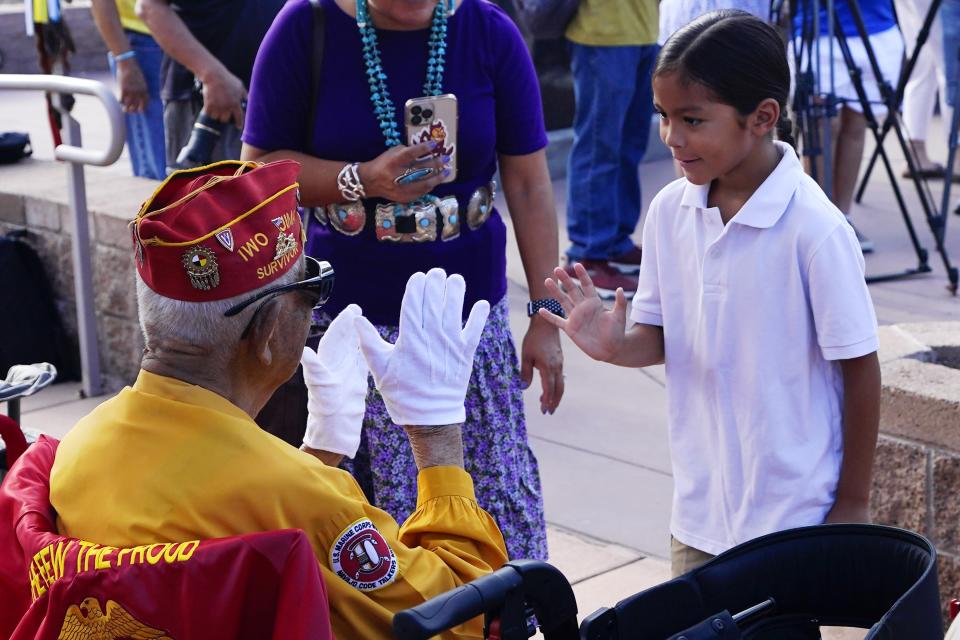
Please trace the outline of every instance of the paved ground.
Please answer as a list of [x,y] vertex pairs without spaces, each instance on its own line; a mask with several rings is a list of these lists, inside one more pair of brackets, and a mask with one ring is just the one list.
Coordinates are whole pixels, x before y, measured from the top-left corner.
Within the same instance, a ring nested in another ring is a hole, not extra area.
[[[552,559],[574,583],[581,612],[586,613],[667,578],[668,526],[672,482],[666,433],[665,394],[662,366],[643,370],[625,370],[593,362],[565,340],[567,392],[555,416],[539,415],[536,387],[527,392],[528,427],[531,445],[540,460]],[[900,179],[920,241],[930,250],[931,275],[870,285],[881,324],[915,321],[960,319],[960,301],[946,290],[947,279],[911,186]],[[876,173],[861,206],[854,209],[854,222],[876,242],[877,252],[867,258],[868,272],[877,275],[918,265],[886,177]],[[25,403],[24,425],[61,436],[75,420],[96,405],[100,399],[76,400],[76,386],[59,386]],[[0,93],[0,119],[5,129],[30,131],[34,139],[37,158],[51,157],[41,105],[34,95]],[[523,309],[528,296],[515,241],[511,235],[508,257],[512,324],[516,336],[521,337],[527,321]],[[669,160],[641,165],[645,202],[674,176]],[[105,123],[92,100],[79,99],[78,111],[88,144],[94,145]],[[947,243],[955,260],[960,258],[960,218],[950,215]],[[936,122],[929,142],[935,158],[942,156],[944,137]],[[554,182],[562,230],[565,208],[565,180]],[[904,163],[892,137],[887,145],[898,176]],[[97,171],[126,175],[128,165],[124,158],[115,166]]]

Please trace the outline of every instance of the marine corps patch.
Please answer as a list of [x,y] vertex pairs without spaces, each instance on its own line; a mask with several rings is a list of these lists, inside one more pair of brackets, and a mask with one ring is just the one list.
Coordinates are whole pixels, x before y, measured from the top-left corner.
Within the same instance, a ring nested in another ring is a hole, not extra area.
[[379,589],[393,582],[399,573],[397,557],[369,518],[363,518],[354,522],[341,532],[331,548],[330,559],[332,569],[339,577],[352,586],[362,591],[371,591]]

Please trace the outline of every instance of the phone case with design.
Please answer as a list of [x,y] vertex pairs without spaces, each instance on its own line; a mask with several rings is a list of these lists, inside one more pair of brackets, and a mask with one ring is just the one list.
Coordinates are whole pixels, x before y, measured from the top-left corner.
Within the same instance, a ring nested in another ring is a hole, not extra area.
[[439,142],[439,146],[434,155],[450,157],[450,174],[442,182],[451,182],[456,179],[458,158],[457,147],[458,114],[457,99],[450,93],[437,96],[427,96],[408,100],[405,104],[404,113],[407,141],[410,146],[429,141]]

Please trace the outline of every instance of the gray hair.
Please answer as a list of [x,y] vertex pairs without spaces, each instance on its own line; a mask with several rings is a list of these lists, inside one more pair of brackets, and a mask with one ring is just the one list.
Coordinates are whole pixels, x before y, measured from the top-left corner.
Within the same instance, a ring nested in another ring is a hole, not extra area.
[[303,278],[303,257],[283,275],[261,288],[230,298],[208,302],[187,302],[166,297],[150,289],[137,272],[136,280],[139,320],[147,347],[156,340],[174,340],[188,343],[201,348],[210,353],[212,357],[227,356],[232,349],[227,348],[236,344],[258,304],[252,304],[237,316],[225,317],[224,313],[231,307],[271,287],[293,283]]

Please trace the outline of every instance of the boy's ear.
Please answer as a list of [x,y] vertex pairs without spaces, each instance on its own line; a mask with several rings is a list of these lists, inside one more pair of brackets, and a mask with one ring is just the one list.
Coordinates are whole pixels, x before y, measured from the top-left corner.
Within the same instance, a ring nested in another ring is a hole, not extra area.
[[752,127],[757,134],[761,136],[765,136],[771,131],[775,131],[780,115],[780,107],[777,101],[772,98],[767,98],[760,102],[750,118]]

